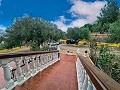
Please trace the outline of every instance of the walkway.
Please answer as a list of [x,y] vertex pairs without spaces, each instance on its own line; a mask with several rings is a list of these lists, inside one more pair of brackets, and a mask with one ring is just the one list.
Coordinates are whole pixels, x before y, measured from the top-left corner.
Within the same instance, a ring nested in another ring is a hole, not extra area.
[[50,66],[46,69],[39,73],[35,76],[31,78],[20,86],[17,86],[13,89],[16,90],[77,90],[77,82],[76,67],[75,65],[76,57],[75,55],[73,56],[66,55],[66,51],[61,51],[61,52],[60,56],[61,60],[57,62],[51,66]]

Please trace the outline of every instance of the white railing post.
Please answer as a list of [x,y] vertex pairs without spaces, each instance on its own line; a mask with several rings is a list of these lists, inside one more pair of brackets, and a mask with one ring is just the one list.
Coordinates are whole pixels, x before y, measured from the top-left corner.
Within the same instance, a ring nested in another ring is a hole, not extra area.
[[35,57],[37,56],[33,55],[29,58],[31,58],[32,64],[32,74],[35,74],[36,73],[35,62]]
[[88,86],[88,80],[87,73],[85,73],[85,78],[83,84],[83,90],[86,90]]
[[93,90],[93,85],[91,81],[89,75],[88,78],[88,85],[87,90]]
[[80,54],[80,48],[78,48],[77,51],[78,54]]
[[20,58],[16,58],[14,62],[15,62],[17,71],[18,77],[17,81],[20,82],[23,80],[24,80],[24,76],[23,76],[21,67],[20,66],[20,62],[21,58],[19,57]]
[[43,55],[42,53],[40,57],[41,62],[42,66],[44,64],[43,59]]
[[36,59],[37,69],[39,72],[40,68],[40,64],[39,55],[36,55]]
[[13,87],[14,86],[14,82],[11,78],[11,73],[9,68],[8,65],[9,60],[4,59],[0,61],[1,62],[4,74],[4,78],[6,82],[5,88],[9,89]]
[[25,56],[24,59],[26,72],[26,75],[25,75],[27,78],[30,77],[31,73],[30,72],[30,68],[28,63],[29,59],[29,57],[27,56]]

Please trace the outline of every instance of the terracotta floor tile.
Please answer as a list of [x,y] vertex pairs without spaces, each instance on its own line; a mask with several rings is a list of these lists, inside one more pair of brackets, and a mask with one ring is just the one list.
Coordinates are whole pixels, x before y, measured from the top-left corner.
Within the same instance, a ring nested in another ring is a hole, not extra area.
[[32,90],[77,90],[77,84],[76,69],[75,63],[76,59],[76,56],[70,56],[63,53],[62,52],[63,51],[59,51],[61,52],[60,56],[60,61],[59,61],[52,65],[40,72],[35,76],[28,80],[22,85],[24,89],[25,88]]

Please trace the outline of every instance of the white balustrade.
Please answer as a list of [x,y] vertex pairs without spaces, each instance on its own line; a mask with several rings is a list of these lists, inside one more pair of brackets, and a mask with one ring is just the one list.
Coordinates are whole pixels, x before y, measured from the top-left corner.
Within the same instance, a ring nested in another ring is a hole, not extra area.
[[23,60],[21,59],[23,58],[19,57],[14,59],[16,60],[14,61],[16,64],[17,73],[18,77],[17,81],[20,82],[23,80],[24,80],[24,76],[23,76],[21,67],[20,66],[20,60]]
[[26,78],[29,78],[31,74],[30,70],[30,66],[29,66],[28,62],[30,58],[27,56],[24,57],[25,67],[26,73],[25,74]]
[[32,74],[34,75],[36,72],[35,61],[35,57],[37,56],[33,55],[30,57],[30,58],[32,62]]
[[[10,90],[16,86],[16,85],[20,85],[30,78],[31,77],[35,75],[40,71],[41,71],[54,63],[59,60],[58,55],[58,53],[56,52],[52,52],[54,53],[40,54],[35,55],[20,57],[16,57],[8,59],[9,58],[1,59],[0,60],[0,65],[2,65],[3,70],[4,74],[4,78],[6,82],[5,87],[2,89],[0,90]],[[15,64],[16,68],[17,69],[15,69],[17,73],[15,73],[16,76],[14,77],[17,77],[17,81],[15,81],[12,79],[11,78],[12,75],[11,74],[12,71],[10,69],[8,63],[12,60],[13,60]],[[24,61],[24,64],[23,62],[21,67],[21,65],[22,60]],[[22,70],[25,69],[24,71]],[[30,67],[31,65],[31,69]]]
[[88,85],[87,90],[93,90],[93,86],[91,81],[88,75]]
[[[76,64],[77,76],[78,86],[78,90],[96,90],[96,89],[93,84],[88,75],[81,62],[79,58],[77,56]],[[84,56],[85,57],[88,55],[85,53]]]
[[36,63],[37,69],[39,72],[40,68],[40,62],[39,55],[36,55]]
[[11,78],[11,72],[8,66],[9,59],[8,58],[0,60],[0,62],[1,62],[4,73],[4,78],[6,82],[5,88],[9,89],[10,88],[14,87],[14,82]]

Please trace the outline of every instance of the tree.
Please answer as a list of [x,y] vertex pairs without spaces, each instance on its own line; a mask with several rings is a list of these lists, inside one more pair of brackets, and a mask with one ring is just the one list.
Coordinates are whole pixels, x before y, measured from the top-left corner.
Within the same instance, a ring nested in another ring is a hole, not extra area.
[[14,47],[28,44],[28,42],[35,44],[39,47],[39,45],[43,43],[43,42],[47,42],[51,40],[57,40],[64,36],[64,32],[63,34],[62,30],[56,28],[58,27],[54,24],[44,20],[41,18],[37,18],[29,16],[26,17],[23,17],[15,18],[13,24],[8,27],[7,26],[6,33],[6,46],[7,48],[11,48]]
[[92,29],[94,31],[100,32],[101,33],[108,32],[109,28],[109,25],[117,20],[118,20],[119,11],[119,7],[117,6],[117,2],[116,2],[113,0],[109,0],[108,3],[104,6],[105,7],[101,9],[101,11],[100,16],[96,17],[98,18],[95,24],[93,24]]
[[92,32],[93,32],[92,29],[92,24],[88,24],[90,23],[86,24],[81,28],[85,28]]
[[74,28],[68,28],[67,33],[67,37],[71,39],[77,40],[80,39],[84,39],[89,40],[90,36],[90,33],[88,29],[83,27],[80,28],[76,27]]
[[119,17],[117,21],[111,24],[109,29],[107,41],[110,42],[114,42],[119,43],[120,41],[120,14]]
[[113,1],[115,0],[111,0],[109,1],[108,1],[107,5],[103,6],[105,7],[101,9],[101,12],[99,17],[98,18],[98,22],[99,20],[102,24],[103,25],[105,23],[111,23],[115,22],[118,18],[119,12],[119,7],[117,6],[117,2]]

